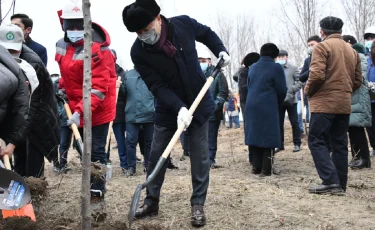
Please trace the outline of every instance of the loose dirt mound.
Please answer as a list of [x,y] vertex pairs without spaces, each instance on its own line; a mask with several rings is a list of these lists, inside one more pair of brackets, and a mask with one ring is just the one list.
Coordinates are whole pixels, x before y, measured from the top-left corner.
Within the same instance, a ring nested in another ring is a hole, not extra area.
[[38,224],[37,223],[32,221],[30,218],[26,217],[10,217],[3,220],[0,223],[0,229],[7,230],[42,230],[42,228],[38,226]]
[[100,163],[91,163],[91,177],[93,178],[94,182],[98,183],[105,181],[105,177],[107,168],[106,166]]
[[33,201],[34,200],[42,200],[47,196],[48,192],[47,187],[48,187],[48,183],[46,180],[46,178],[39,178],[29,177],[25,179],[25,182],[28,184]]

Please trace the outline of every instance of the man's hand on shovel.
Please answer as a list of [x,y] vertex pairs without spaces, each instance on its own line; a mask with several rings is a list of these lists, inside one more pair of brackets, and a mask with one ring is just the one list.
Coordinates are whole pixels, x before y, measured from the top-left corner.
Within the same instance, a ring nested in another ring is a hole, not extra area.
[[6,155],[8,155],[10,159],[12,156],[16,146],[10,143],[4,148],[6,149],[0,149],[0,157],[2,158]]

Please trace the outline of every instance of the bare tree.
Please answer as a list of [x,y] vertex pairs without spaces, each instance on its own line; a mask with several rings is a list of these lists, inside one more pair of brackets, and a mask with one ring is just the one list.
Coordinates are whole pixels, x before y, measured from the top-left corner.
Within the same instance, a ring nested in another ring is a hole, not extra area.
[[[322,9],[326,2],[319,0],[279,0],[281,7],[281,15],[280,19],[284,24],[285,28],[283,32],[288,40],[285,45],[294,58],[297,65],[302,64],[303,58],[300,58],[305,54],[305,50],[307,47],[307,42],[308,38],[318,33],[318,22],[320,15],[323,11]],[[296,35],[298,39],[296,41]]]
[[347,19],[349,22],[351,27],[354,31],[357,39],[362,42],[364,41],[363,36],[365,31],[367,27],[374,25],[375,21],[375,0],[341,0],[346,14]]
[[82,229],[87,230],[91,229],[90,188],[91,159],[92,141],[92,125],[91,114],[92,116],[91,107],[91,90],[92,84],[91,80],[92,76],[91,67],[91,60],[92,52],[91,48],[92,44],[92,25],[90,9],[91,5],[90,0],[82,0],[82,7],[84,15],[84,81],[83,88],[84,114],[84,150],[82,158],[82,181],[81,196],[82,202],[81,207]]
[[244,13],[237,16],[236,25],[236,31],[235,35],[236,37],[235,41],[236,47],[236,58],[232,62],[236,61],[233,63],[235,67],[239,67],[241,64],[242,60],[249,52],[258,50],[257,49],[256,42],[256,37],[255,24],[254,20],[252,16],[246,13]]

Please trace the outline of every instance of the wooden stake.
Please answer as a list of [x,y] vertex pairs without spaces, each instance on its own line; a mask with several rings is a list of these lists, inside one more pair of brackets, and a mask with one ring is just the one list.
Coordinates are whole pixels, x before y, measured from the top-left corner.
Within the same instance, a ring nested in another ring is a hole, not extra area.
[[90,9],[91,5],[90,0],[82,0],[82,6],[84,17],[84,77],[83,92],[84,110],[83,114],[84,118],[84,150],[82,158],[82,172],[81,203],[81,207],[82,229],[87,230],[91,229],[91,217],[90,194],[91,154],[92,146],[92,122],[91,101],[92,73],[91,69],[92,43],[92,25]]

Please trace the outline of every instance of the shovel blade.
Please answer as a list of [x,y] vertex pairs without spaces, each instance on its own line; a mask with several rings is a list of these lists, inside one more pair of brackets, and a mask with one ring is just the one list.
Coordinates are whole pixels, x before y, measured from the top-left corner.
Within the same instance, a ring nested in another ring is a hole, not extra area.
[[0,210],[17,210],[21,208],[30,203],[31,199],[30,191],[27,184],[21,176],[14,172],[6,169],[0,168]]
[[21,208],[17,210],[3,210],[2,213],[4,219],[10,217],[29,217],[32,221],[36,222],[36,219],[33,207],[31,203],[30,203]]
[[143,187],[143,185],[139,184],[141,185],[138,185],[133,196],[131,203],[130,210],[128,216],[129,224],[129,228],[130,228],[135,216],[136,210],[137,210],[140,199],[141,194]]

